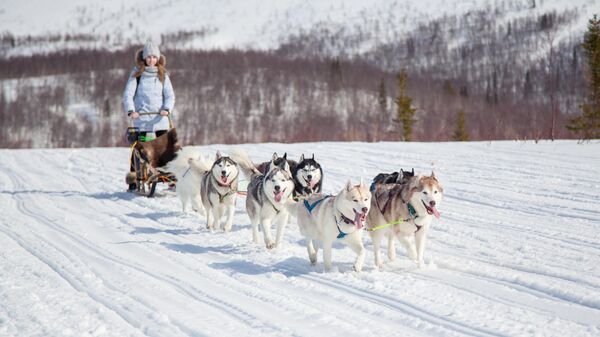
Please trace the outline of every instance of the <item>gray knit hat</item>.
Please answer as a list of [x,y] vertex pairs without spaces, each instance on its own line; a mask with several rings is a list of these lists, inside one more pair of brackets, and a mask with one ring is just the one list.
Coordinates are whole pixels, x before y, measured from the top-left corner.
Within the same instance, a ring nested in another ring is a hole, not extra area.
[[142,55],[145,60],[148,56],[155,56],[158,58],[160,58],[160,52],[158,46],[155,45],[151,42],[147,42],[143,49],[143,53]]

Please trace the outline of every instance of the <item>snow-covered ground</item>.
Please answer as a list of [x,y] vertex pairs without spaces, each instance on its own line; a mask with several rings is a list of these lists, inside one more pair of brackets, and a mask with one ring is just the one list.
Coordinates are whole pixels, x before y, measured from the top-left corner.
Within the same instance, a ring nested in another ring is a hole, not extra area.
[[[515,142],[443,143],[334,143],[241,145],[255,161],[266,160],[275,151],[295,156],[314,153],[325,169],[324,191],[336,194],[348,179],[371,179],[376,173],[414,167],[418,173],[429,173],[433,167],[445,190],[441,220],[434,220],[426,251],[429,268],[418,269],[406,259],[400,247],[397,261],[385,265],[382,271],[374,270],[370,238],[363,236],[368,251],[365,269],[360,274],[352,271],[353,253],[343,245],[335,245],[333,255],[337,272],[324,273],[320,255],[318,266],[311,267],[295,222],[287,228],[284,247],[271,251],[251,243],[250,223],[243,208],[245,198],[240,195],[232,233],[207,232],[204,218],[181,212],[179,200],[164,190],[158,198],[150,199],[126,193],[123,181],[128,159],[128,149],[0,150],[0,336],[273,336],[600,336],[600,143],[579,144],[568,141],[534,143]],[[202,152],[214,154],[215,149],[228,150],[229,146],[198,147]]]

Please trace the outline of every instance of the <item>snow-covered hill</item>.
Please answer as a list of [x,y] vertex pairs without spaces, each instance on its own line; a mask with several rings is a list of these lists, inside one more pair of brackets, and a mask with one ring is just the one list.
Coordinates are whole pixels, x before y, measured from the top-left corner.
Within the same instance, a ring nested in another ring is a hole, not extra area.
[[[600,143],[553,142],[407,143],[326,143],[241,145],[257,161],[267,159],[275,151],[297,157],[302,153],[314,153],[325,169],[324,191],[336,193],[348,179],[372,178],[376,173],[414,167],[418,173],[428,173],[433,168],[446,189],[439,220],[434,221],[425,256],[431,267],[420,270],[406,260],[400,247],[398,261],[386,264],[382,271],[374,270],[371,239],[363,237],[368,251],[365,269],[360,273],[351,272],[353,255],[345,246],[335,245],[333,254],[337,272],[323,273],[321,263],[311,268],[295,222],[287,228],[284,247],[271,251],[251,243],[251,227],[240,195],[232,233],[208,233],[203,219],[193,214],[181,214],[179,200],[165,192],[152,200],[125,193],[123,179],[128,159],[128,149],[0,150],[0,335],[5,336],[482,336],[596,336],[600,335],[600,179]],[[227,151],[231,147],[218,145],[197,148],[202,152]]]
[[[218,48],[275,49],[292,36],[300,35],[313,31],[325,31],[342,36],[353,36],[365,41],[353,52],[366,52],[377,46],[396,42],[402,34],[443,16],[455,16],[459,21],[464,14],[481,10],[491,10],[507,21],[526,16],[537,16],[555,10],[560,13],[566,10],[575,10],[580,15],[577,21],[562,31],[559,37],[567,38],[574,32],[582,32],[590,15],[600,10],[600,3],[594,0],[498,1],[461,0],[452,2],[440,0],[415,1],[409,0],[387,0],[374,2],[338,0],[309,1],[299,0],[278,1],[274,0],[219,1],[211,0],[157,0],[152,2],[112,0],[100,1],[81,1],[59,0],[50,2],[43,0],[27,0],[16,2],[3,2],[0,6],[0,35],[17,37],[31,36],[32,40],[22,41],[22,45],[8,50],[9,56],[68,48],[88,47],[103,48],[121,48],[128,45],[142,43],[149,39],[160,41],[162,36],[180,36],[171,48]],[[52,36],[49,43],[37,43],[35,38]],[[5,39],[4,44],[11,44],[11,39]],[[460,38],[455,43],[461,43]]]

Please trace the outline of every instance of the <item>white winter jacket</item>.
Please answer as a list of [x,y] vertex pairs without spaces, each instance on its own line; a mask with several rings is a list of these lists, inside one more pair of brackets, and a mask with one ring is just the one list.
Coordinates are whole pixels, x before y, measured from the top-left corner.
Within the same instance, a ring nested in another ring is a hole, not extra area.
[[[161,82],[158,76],[158,67],[146,67],[140,78],[139,86],[134,75],[139,69],[135,66],[130,75],[123,94],[123,105],[126,113],[133,111],[141,113],[148,112],[158,112],[165,110],[171,112],[174,106],[175,98],[171,82],[167,74],[165,74],[164,83]],[[169,129],[168,116],[152,115],[142,115],[138,118],[133,120],[134,126],[139,128],[142,132],[165,130]]]

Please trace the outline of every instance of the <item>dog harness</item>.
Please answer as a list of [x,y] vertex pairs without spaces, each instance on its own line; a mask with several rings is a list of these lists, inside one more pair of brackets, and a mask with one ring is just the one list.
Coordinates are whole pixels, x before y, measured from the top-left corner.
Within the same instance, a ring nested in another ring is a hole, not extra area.
[[[229,187],[230,189],[229,191],[224,194],[219,193],[219,191],[215,189],[215,191],[219,196],[219,203],[223,203],[224,199],[229,196],[237,193],[237,189],[230,188],[233,183],[233,182],[237,180],[239,173],[234,179],[233,178],[229,184],[221,184],[211,173],[211,176],[218,185],[222,187]],[[207,174],[210,174],[208,171]],[[211,205],[212,207],[212,202]]]
[[415,232],[415,233],[419,231],[422,227],[423,226],[420,226],[415,223],[415,219],[418,218],[418,215],[416,211],[413,206],[409,203],[407,203],[407,206],[411,219],[407,219],[413,221],[413,223],[417,229]]
[[309,213],[312,213],[313,209],[320,203],[325,200],[333,196],[329,195],[327,195],[322,198],[317,200],[312,204],[309,203],[308,200],[304,199],[303,202],[304,206],[305,206]]
[[[346,233],[342,232],[338,224],[338,220],[335,217],[335,215],[334,215],[334,219],[339,233],[337,237],[335,238],[339,239],[343,239],[346,236],[353,233],[355,232],[350,233]],[[344,221],[346,224],[350,225],[350,224],[354,225],[354,221],[353,221],[342,214],[340,212],[341,216],[340,220]]]
[[422,227],[422,226],[417,225],[414,221],[418,216],[417,212],[416,211],[413,206],[409,203],[407,203],[407,207],[409,212],[410,218],[408,219],[401,219],[384,224],[373,228],[365,228],[366,231],[375,231],[389,227],[406,221],[413,220],[413,224],[418,228],[415,232],[415,233],[419,231]]
[[189,167],[188,168],[185,172],[182,177],[183,179],[187,174],[187,172],[188,174],[191,168],[191,166]]

